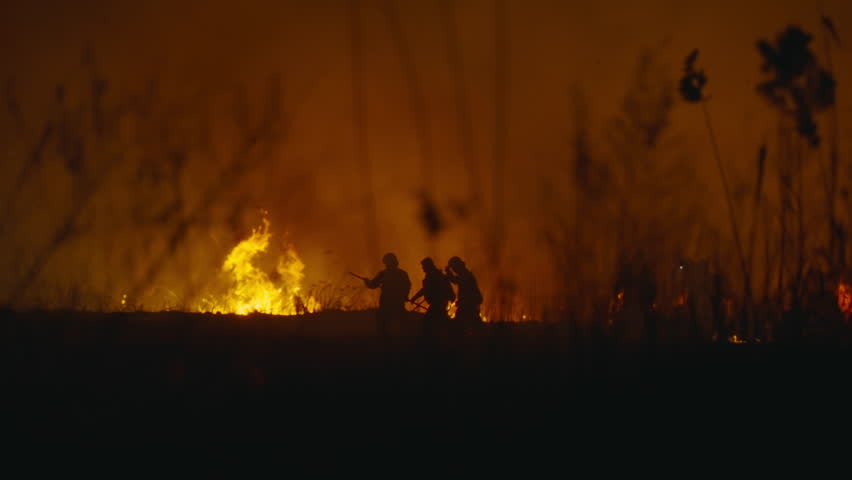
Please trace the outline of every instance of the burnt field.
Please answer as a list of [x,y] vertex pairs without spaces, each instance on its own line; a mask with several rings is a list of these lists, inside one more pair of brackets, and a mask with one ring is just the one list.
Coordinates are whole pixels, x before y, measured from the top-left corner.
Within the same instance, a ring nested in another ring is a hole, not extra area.
[[379,438],[392,447],[404,439],[465,443],[473,438],[500,443],[527,442],[546,434],[604,433],[609,427],[675,425],[687,431],[772,425],[788,428],[795,423],[826,426],[844,418],[852,395],[847,393],[852,351],[847,342],[791,345],[765,344],[661,344],[656,346],[619,344],[603,336],[580,335],[563,324],[486,324],[473,334],[460,336],[441,330],[430,340],[422,338],[414,314],[384,342],[373,334],[372,312],[330,312],[294,317],[213,315],[170,312],[156,313],[5,312],[2,316],[2,398],[6,429],[21,440],[108,444],[127,439],[153,438],[160,444],[179,446],[242,444],[259,439],[298,440],[301,445],[356,447],[366,438]]

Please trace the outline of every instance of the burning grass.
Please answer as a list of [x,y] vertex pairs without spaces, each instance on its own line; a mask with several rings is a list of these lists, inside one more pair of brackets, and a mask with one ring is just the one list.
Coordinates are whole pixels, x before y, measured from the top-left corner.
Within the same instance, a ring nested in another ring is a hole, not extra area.
[[252,234],[233,248],[224,260],[221,270],[227,286],[225,292],[219,295],[209,294],[203,297],[196,307],[197,311],[203,313],[231,313],[242,315],[257,313],[280,315],[293,315],[299,313],[309,313],[319,311],[321,306],[312,295],[302,299],[302,287],[305,266],[292,244],[283,245],[284,252],[278,257],[271,275],[259,265],[264,256],[268,254],[271,236],[269,219],[263,218],[262,225],[252,230]]

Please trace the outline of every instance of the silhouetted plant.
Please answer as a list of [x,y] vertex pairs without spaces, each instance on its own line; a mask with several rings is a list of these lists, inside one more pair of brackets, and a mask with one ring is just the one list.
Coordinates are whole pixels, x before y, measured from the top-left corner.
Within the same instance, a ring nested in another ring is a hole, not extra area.
[[707,78],[703,70],[695,70],[694,64],[697,58],[699,52],[696,48],[685,60],[684,75],[680,82],[680,92],[685,101],[694,103],[704,100],[703,89],[707,82]]
[[757,90],[771,105],[794,118],[798,133],[809,141],[812,146],[818,146],[820,141],[814,114],[833,106],[835,99],[835,81],[832,73],[820,66],[809,45],[813,37],[797,26],[790,26],[778,35],[774,44],[764,40],[758,41],[757,47],[763,59],[762,71],[772,76],[758,85]]
[[[792,316],[803,314],[801,309],[809,294],[805,286],[808,270],[814,268],[806,250],[809,230],[805,216],[807,152],[795,139],[800,136],[814,149],[821,144],[816,115],[835,106],[836,83],[830,69],[821,66],[811,46],[813,36],[797,26],[790,25],[777,35],[774,42],[759,40],[756,45],[762,60],[761,70],[767,77],[756,86],[757,93],[779,112],[779,156],[778,171],[780,206],[780,237],[777,290],[779,311],[793,310]],[[820,169],[825,192],[828,235],[828,251],[822,251],[820,257],[826,259],[829,270],[834,270],[834,262],[845,263],[843,249],[839,244],[846,241],[843,229],[837,221],[834,204],[837,168],[836,131],[831,132],[832,149],[829,168],[825,168],[821,157],[817,156],[817,163]],[[833,24],[826,16],[821,20],[831,38],[838,40],[837,32]],[[788,249],[795,255],[795,267],[788,266]],[[790,317],[783,322],[789,327],[793,326],[786,320],[798,322],[802,319]],[[788,329],[794,337],[800,333],[797,327]],[[826,58],[830,63],[830,54],[827,49]]]
[[421,224],[429,236],[433,237],[440,233],[444,228],[444,223],[441,218],[438,207],[432,199],[426,192],[422,192],[420,198],[420,218]]
[[736,218],[734,206],[729,184],[719,150],[718,144],[707,107],[707,99],[703,90],[709,80],[703,70],[697,70],[695,65],[699,52],[696,48],[685,58],[684,73],[680,83],[680,92],[683,99],[688,102],[701,104],[705,122],[710,138],[713,151],[724,192],[730,222],[744,283],[744,306],[750,303],[751,291],[750,271],[746,258],[742,243]]
[[[28,104],[20,104],[12,81],[6,84],[6,110],[21,130],[16,140],[22,154],[9,159],[14,173],[0,203],[0,236],[11,246],[0,260],[8,272],[1,301],[14,308],[45,304],[42,299],[45,286],[59,277],[73,286],[55,290],[74,293],[55,298],[59,305],[98,306],[127,294],[129,299],[143,299],[155,308],[160,304],[147,297],[163,279],[177,270],[185,273],[181,298],[190,298],[193,289],[207,281],[203,268],[187,269],[191,256],[181,254],[213,226],[227,219],[227,211],[245,212],[247,193],[237,191],[241,181],[270,159],[287,131],[281,110],[280,79],[274,78],[257,109],[245,104],[243,119],[227,129],[236,135],[237,151],[213,143],[209,130],[240,115],[218,115],[210,106],[214,93],[204,89],[189,99],[169,100],[158,92],[155,81],[141,91],[114,89],[99,71],[90,52],[83,57],[81,84],[70,81],[51,90],[50,108],[45,118],[37,118]],[[46,233],[41,241],[32,241],[27,226],[34,218]],[[52,208],[49,214],[35,214],[24,206],[33,204],[33,198]],[[68,185],[53,192],[40,192],[46,184]],[[186,188],[187,175],[195,175],[194,188]],[[217,162],[222,154],[229,155],[228,162]]]

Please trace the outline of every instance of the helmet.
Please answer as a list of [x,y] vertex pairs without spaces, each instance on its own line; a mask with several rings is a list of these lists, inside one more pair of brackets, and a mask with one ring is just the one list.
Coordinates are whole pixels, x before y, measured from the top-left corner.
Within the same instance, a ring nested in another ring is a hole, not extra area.
[[395,254],[393,253],[386,253],[383,257],[382,261],[387,267],[394,268],[398,266],[399,264],[398,260]]
[[454,256],[449,259],[448,264],[451,267],[455,270],[465,268],[465,263],[458,256]]

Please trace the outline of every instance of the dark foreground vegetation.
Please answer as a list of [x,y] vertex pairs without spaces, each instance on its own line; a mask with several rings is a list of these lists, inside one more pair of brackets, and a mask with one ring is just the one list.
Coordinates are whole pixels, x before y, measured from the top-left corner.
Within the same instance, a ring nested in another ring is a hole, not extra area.
[[332,312],[296,317],[210,315],[179,313],[3,313],[0,325],[4,421],[7,437],[22,445],[47,442],[68,447],[97,445],[123,448],[127,441],[146,440],[153,446],[182,448],[293,444],[302,449],[413,449],[422,441],[456,455],[489,445],[515,449],[541,444],[557,445],[570,440],[617,442],[673,441],[724,434],[731,442],[778,429],[789,434],[797,429],[839,428],[852,399],[848,389],[852,350],[847,342],[812,344],[687,344],[654,346],[618,344],[603,336],[582,335],[559,323],[487,324],[473,334],[458,336],[437,334],[431,342],[419,335],[418,317],[396,330],[385,344],[373,334],[372,312]]

